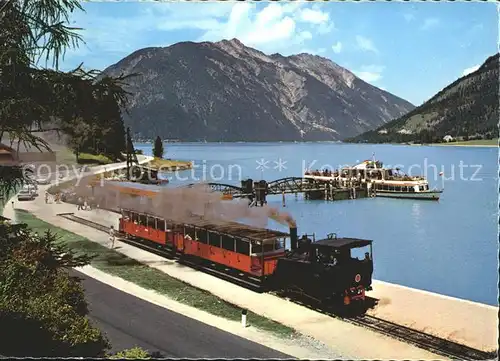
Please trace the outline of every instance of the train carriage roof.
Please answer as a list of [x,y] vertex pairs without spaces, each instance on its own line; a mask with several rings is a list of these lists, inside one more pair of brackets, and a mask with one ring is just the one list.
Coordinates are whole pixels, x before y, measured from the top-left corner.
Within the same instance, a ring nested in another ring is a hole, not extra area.
[[[177,224],[187,226],[203,228],[213,232],[227,234],[236,237],[249,239],[257,241],[274,240],[283,237],[289,237],[288,233],[262,228],[255,227],[236,222],[226,221],[212,222],[208,220],[198,219],[194,219],[187,222],[169,220],[165,220],[169,223]],[[139,212],[128,209],[123,209],[124,211],[128,211],[139,214],[142,214],[146,216],[154,217],[164,219],[158,215]]]
[[258,241],[275,239],[277,238],[290,236],[288,233],[267,229],[254,227],[239,223],[226,221],[228,222],[213,223],[209,221],[199,220],[201,221],[190,222],[186,224],[198,227],[202,227],[215,232],[228,234],[234,236],[242,238],[247,238]]
[[333,238],[331,239],[326,239],[320,240],[314,243],[315,244],[321,246],[336,248],[358,248],[366,246],[372,244],[372,240],[359,239],[353,238]]

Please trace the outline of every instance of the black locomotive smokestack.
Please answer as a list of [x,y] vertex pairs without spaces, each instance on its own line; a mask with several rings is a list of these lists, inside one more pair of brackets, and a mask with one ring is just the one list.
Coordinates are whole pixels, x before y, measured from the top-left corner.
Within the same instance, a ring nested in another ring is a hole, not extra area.
[[298,236],[297,227],[292,225],[289,227],[290,232],[291,250],[296,250],[298,247]]

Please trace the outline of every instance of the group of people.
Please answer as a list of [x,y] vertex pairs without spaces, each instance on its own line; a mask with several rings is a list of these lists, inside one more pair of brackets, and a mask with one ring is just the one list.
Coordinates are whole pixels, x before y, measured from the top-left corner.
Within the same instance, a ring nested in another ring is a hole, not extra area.
[[325,169],[321,170],[307,170],[305,171],[305,175],[324,176],[333,176],[337,177],[339,175],[338,172],[331,172],[333,171],[328,169]]
[[85,198],[79,197],[77,201],[77,210],[90,210],[92,209],[91,204],[91,202],[89,202],[88,198]]
[[60,194],[62,193],[56,193],[56,194],[52,196],[50,193],[46,192],[45,193],[45,202],[46,204],[54,202],[57,203],[61,203],[61,201],[64,201],[64,197]]

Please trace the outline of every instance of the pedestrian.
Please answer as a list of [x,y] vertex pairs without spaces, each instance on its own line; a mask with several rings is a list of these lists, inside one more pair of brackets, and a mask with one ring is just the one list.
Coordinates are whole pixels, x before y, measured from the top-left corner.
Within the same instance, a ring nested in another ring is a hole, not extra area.
[[48,204],[49,202],[49,193],[47,192],[45,192],[45,203]]
[[88,210],[88,203],[86,197],[84,201],[84,207],[83,205],[84,209],[83,207],[84,210]]
[[115,234],[114,227],[112,226],[110,227],[109,236],[109,240],[111,244],[111,247],[113,250],[114,246],[115,238]]
[[81,197],[79,197],[77,201],[77,210],[82,210],[82,207],[83,201]]

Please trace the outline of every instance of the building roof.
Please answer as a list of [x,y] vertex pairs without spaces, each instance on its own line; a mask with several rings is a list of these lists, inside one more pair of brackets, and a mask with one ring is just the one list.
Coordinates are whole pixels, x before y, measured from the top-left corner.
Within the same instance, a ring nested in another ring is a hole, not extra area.
[[372,241],[370,240],[351,238],[331,238],[320,240],[314,243],[316,245],[329,247],[336,248],[358,248],[366,246],[372,244]]

